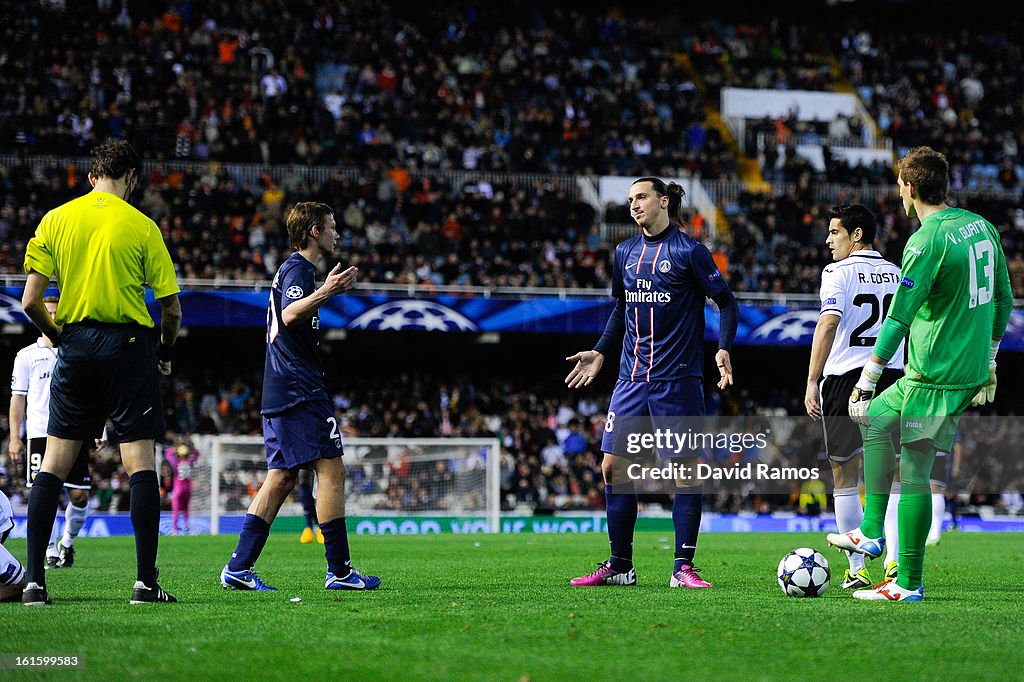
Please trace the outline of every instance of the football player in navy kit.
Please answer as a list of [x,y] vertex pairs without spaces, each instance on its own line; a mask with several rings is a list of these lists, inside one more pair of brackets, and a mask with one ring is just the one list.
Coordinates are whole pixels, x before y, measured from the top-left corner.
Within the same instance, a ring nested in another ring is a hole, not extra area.
[[[680,211],[684,189],[674,182],[667,185],[658,178],[646,177],[636,180],[630,187],[627,206],[642,232],[616,246],[612,291],[617,304],[595,349],[581,352],[566,359],[577,363],[565,380],[570,389],[590,385],[609,353],[620,353],[619,374],[608,412],[602,445],[607,517],[612,556],[594,572],[570,581],[573,586],[634,585],[637,577],[632,562],[633,533],[638,511],[637,500],[625,473],[631,461],[625,442],[638,419],[649,419],[657,426],[672,417],[691,417],[704,415],[703,372],[704,317],[705,299],[713,298],[721,313],[719,349],[715,357],[721,389],[733,383],[729,349],[737,331],[738,304],[706,248],[683,231]],[[693,563],[702,510],[702,489],[691,481],[677,480],[672,516],[675,529],[675,557],[670,587],[703,588],[712,586],[698,575]]]
[[268,476],[249,506],[235,552],[219,576],[223,587],[245,590],[273,590],[252,569],[267,540],[272,522],[295,486],[299,469],[312,467],[318,478],[317,516],[324,539],[327,568],[325,587],[332,590],[366,590],[378,588],[381,581],[377,576],[364,575],[351,566],[345,516],[345,472],[340,431],[325,386],[323,364],[319,354],[319,308],[331,298],[353,287],[358,272],[354,266],[343,271],[338,263],[318,289],[315,284],[316,262],[334,252],[338,238],[333,211],[325,203],[301,202],[288,213],[287,230],[294,252],[280,267],[273,281],[267,320],[267,350],[262,399],[262,408]]

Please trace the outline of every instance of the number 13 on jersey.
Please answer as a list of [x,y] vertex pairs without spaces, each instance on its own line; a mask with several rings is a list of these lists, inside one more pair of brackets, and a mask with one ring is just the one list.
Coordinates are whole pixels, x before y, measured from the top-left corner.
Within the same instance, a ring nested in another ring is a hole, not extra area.
[[981,241],[971,244],[972,263],[969,268],[969,288],[970,293],[969,308],[975,308],[980,305],[985,305],[993,299],[994,255],[992,244],[988,241]]

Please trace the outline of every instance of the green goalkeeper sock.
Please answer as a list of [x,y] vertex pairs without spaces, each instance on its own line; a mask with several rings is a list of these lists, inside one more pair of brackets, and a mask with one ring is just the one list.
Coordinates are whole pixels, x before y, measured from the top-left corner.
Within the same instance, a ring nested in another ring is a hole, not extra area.
[[897,584],[904,589],[914,590],[922,585],[924,557],[927,538],[931,524],[931,499],[929,478],[936,452],[930,443],[922,441],[903,448],[900,467],[902,491],[899,507],[899,566]]
[[871,538],[884,536],[884,521],[896,465],[896,455],[890,428],[897,424],[898,414],[872,416],[872,426],[861,428],[864,445],[864,477],[866,490],[864,515],[860,528],[865,535]]

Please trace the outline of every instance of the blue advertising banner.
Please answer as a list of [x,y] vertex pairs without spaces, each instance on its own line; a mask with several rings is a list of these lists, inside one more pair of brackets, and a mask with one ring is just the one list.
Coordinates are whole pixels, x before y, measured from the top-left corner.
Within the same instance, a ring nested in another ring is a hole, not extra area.
[[[354,294],[334,297],[320,311],[321,329],[382,330],[412,330],[483,333],[489,332],[582,333],[600,335],[613,308],[612,299],[601,297],[543,297],[525,298],[473,295],[402,296],[391,294]],[[818,308],[809,304],[761,305],[741,303],[736,344],[763,346],[810,346],[818,316]],[[183,325],[193,327],[265,327],[268,291],[191,290],[182,292]],[[9,287],[0,290],[0,323],[30,323],[20,308],[21,289]],[[1002,350],[1024,350],[1024,310],[1013,310],[1002,346]],[[706,340],[717,341],[720,315],[710,302],[705,308]],[[160,306],[151,300],[149,306],[152,314],[158,318]]]

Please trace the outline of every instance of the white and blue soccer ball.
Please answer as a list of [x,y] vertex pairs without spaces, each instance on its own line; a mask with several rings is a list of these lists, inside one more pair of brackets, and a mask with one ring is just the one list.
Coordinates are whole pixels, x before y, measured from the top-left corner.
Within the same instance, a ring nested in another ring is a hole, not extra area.
[[778,566],[777,576],[780,587],[786,595],[794,597],[818,597],[825,593],[829,587],[831,574],[828,562],[822,554],[810,548],[799,548],[792,551],[782,558]]

